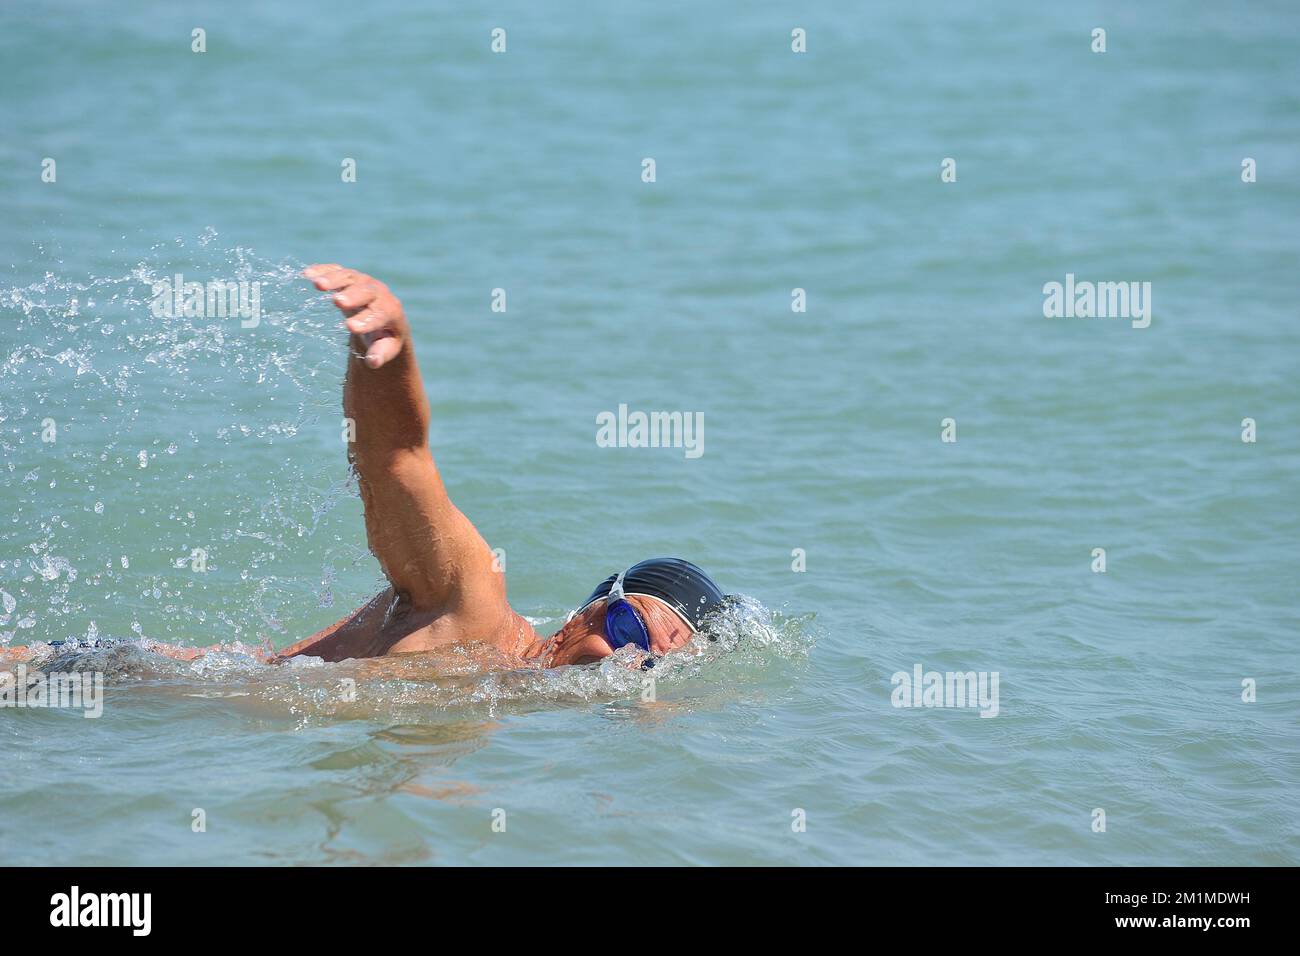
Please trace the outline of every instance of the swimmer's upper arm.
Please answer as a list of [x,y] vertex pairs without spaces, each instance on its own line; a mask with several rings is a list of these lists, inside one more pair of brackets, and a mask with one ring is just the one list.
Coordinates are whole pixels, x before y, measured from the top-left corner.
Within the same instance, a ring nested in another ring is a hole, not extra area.
[[427,445],[416,447],[392,449],[370,456],[359,452],[354,458],[363,503],[368,542],[397,593],[418,610],[451,610],[481,607],[483,602],[504,599],[504,577],[495,571],[493,554],[472,523],[451,503]]

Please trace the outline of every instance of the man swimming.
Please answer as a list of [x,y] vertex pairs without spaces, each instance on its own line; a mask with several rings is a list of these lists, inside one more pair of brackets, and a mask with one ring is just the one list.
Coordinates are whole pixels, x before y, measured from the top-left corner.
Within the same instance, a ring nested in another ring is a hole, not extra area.
[[[386,285],[363,273],[332,264],[311,266],[303,272],[320,290],[331,292],[349,333],[349,357],[343,392],[344,412],[354,431],[348,458],[358,478],[368,543],[390,586],[348,617],[278,653],[256,655],[271,662],[305,655],[331,661],[430,651],[454,645],[488,645],[516,660],[548,666],[594,662],[631,643],[647,655],[661,655],[688,643],[710,613],[721,606],[725,596],[703,571],[683,559],[663,558],[644,561],[603,581],[555,634],[545,640],[508,604],[504,576],[476,527],[450,502],[428,445],[430,413],[402,305]],[[204,651],[151,643],[152,651],[188,659]],[[24,649],[0,652],[0,663]]]

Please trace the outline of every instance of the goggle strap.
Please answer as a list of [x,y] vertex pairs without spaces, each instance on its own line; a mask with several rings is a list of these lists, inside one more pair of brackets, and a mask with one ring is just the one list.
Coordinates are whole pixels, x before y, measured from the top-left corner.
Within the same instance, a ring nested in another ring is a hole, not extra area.
[[623,581],[627,572],[626,569],[617,575],[606,598],[607,605],[616,601],[624,598]]

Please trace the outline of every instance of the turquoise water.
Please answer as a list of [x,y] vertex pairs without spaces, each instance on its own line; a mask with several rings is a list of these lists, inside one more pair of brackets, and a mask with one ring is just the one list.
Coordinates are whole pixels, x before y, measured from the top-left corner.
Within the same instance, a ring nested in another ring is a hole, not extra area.
[[[512,603],[546,632],[603,576],[650,554],[682,554],[751,599],[717,646],[663,663],[653,703],[625,666],[485,675],[457,654],[380,673],[361,663],[268,669],[232,652],[181,665],[129,647],[83,656],[76,667],[107,672],[104,714],[0,709],[0,863],[458,863],[1293,864],[1300,860],[1300,669],[1297,665],[1297,215],[1300,211],[1300,16],[1293,4],[769,4],[726,9],[674,2],[554,5],[518,2],[473,11],[379,3],[328,13],[306,3],[57,4],[0,13],[5,136],[0,137],[0,592],[0,645],[88,636],[284,646],[346,614],[380,587],[339,439],[343,344],[332,309],[294,275],[308,261],[340,261],[378,274],[405,300],[433,409],[432,446],[454,499],[506,558]],[[153,317],[150,282],[180,272],[188,278],[262,282],[262,322]],[[597,447],[595,415],[619,406],[703,413],[705,451]],[[1085,280],[1151,282],[1152,320],[1044,318],[1042,287],[1071,273]],[[891,674],[925,670],[998,672],[999,712],[891,706]],[[791,28],[807,29],[808,53],[790,52]],[[489,52],[495,26],[507,28],[507,53]],[[193,28],[206,28],[208,53],[190,52]],[[1107,28],[1107,53],[1089,50],[1096,26]],[[791,289],[806,289],[807,312],[791,312]]]

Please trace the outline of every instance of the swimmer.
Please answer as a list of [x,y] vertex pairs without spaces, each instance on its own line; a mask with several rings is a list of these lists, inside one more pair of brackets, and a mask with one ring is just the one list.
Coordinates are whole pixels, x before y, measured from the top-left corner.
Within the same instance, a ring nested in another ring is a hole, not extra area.
[[[689,643],[708,615],[724,603],[724,594],[699,567],[678,558],[655,558],[609,575],[549,638],[542,638],[507,602],[505,578],[479,531],[449,499],[428,445],[430,413],[401,301],[382,283],[363,273],[329,264],[309,266],[303,273],[318,289],[329,292],[344,316],[350,350],[343,392],[344,415],[355,424],[355,440],[349,444],[349,461],[358,478],[368,543],[390,586],[349,616],[278,653],[255,651],[254,656],[271,663],[305,655],[331,661],[430,651],[456,645],[489,645],[510,658],[547,667],[595,662],[631,643],[650,660]],[[149,650],[187,660],[203,654],[205,650],[150,643]],[[24,658],[24,647],[0,651],[0,662]]]

